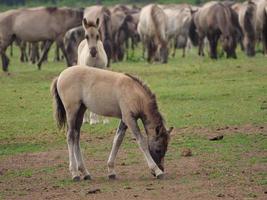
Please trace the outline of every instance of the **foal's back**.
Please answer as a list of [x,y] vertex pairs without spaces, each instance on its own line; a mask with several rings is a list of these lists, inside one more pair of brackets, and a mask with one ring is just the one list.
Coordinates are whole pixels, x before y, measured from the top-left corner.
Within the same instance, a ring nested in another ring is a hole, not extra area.
[[95,68],[91,67],[81,66],[74,66],[63,71],[59,76],[57,85],[60,96],[65,107],[68,107],[68,105],[79,104],[82,102],[89,110],[95,113],[100,115],[121,118],[124,112],[130,112],[137,113],[140,111],[136,109],[142,109],[139,104],[146,99],[146,93],[138,83],[128,76],[124,74]]

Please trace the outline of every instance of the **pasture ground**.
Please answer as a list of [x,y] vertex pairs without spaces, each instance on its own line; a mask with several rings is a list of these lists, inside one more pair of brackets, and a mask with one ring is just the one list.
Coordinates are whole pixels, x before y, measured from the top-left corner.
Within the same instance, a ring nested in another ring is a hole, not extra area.
[[[9,76],[0,71],[0,199],[156,199],[267,199],[267,66],[266,57],[259,54],[254,58],[247,58],[239,51],[237,60],[229,60],[222,58],[217,61],[198,57],[194,49],[186,58],[180,58],[181,52],[178,52],[176,58],[171,58],[167,65],[155,64],[151,65],[139,59],[140,53],[127,62],[112,64],[112,70],[135,74],[142,78],[151,88],[156,93],[160,109],[165,117],[167,125],[175,127],[165,161],[166,175],[165,180],[155,180],[150,173],[141,153],[129,132],[119,152],[116,163],[118,179],[114,181],[107,180],[107,170],[106,163],[111,147],[118,120],[112,119],[110,124],[106,125],[99,124],[95,126],[83,125],[81,137],[82,148],[86,164],[93,177],[91,181],[72,182],[68,169],[68,158],[66,140],[63,132],[58,131],[52,117],[51,97],[49,91],[51,80],[65,68],[65,62],[50,62],[44,64],[42,70],[38,71],[36,66],[29,64],[23,64],[18,61],[18,49],[11,61]],[[209,136],[223,133],[224,139],[217,141],[208,141]],[[180,152],[189,147],[192,151],[192,157],[183,157]],[[95,193],[89,192],[96,189],[100,189]],[[51,50],[50,60],[54,57]]]

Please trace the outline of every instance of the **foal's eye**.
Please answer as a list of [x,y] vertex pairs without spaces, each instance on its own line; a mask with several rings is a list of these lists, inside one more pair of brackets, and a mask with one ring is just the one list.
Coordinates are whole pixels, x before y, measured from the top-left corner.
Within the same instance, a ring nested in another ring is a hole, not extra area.
[[97,34],[96,39],[99,40],[99,35],[98,36]]

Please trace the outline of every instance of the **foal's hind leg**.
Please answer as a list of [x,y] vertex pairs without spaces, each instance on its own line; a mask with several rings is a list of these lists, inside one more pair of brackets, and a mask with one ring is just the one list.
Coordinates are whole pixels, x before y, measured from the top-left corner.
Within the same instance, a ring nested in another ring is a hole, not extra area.
[[86,110],[85,106],[82,104],[80,107],[79,111],[77,112],[76,119],[76,129],[78,133],[77,136],[74,141],[74,150],[75,156],[77,163],[78,169],[81,173],[82,174],[84,179],[86,180],[90,180],[91,178],[90,174],[89,173],[84,164],[84,162],[81,151],[80,146],[80,141],[79,143],[80,137],[80,129],[82,125],[84,114]]
[[110,153],[107,165],[108,165],[108,175],[109,179],[115,179],[116,175],[115,171],[114,166],[115,159],[118,152],[120,146],[122,142],[125,135],[125,133],[127,129],[127,127],[123,121],[121,120],[120,122],[113,141],[112,149]]

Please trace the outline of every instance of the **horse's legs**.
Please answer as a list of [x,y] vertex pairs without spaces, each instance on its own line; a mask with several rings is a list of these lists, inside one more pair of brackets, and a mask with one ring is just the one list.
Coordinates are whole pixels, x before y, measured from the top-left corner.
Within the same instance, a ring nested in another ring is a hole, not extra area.
[[38,62],[37,64],[39,71],[41,68],[42,62],[44,61],[47,56],[49,50],[53,42],[54,41],[48,40],[47,40],[44,45],[44,48],[43,48],[41,57]]
[[92,125],[96,124],[100,122],[99,117],[97,114],[90,112],[90,125]]
[[157,178],[162,178],[164,173],[163,172],[157,165],[154,161],[149,151],[149,148],[147,138],[142,135],[137,123],[136,119],[130,118],[130,119],[128,118],[126,125],[127,125],[134,135],[140,148],[143,153],[148,164],[149,169],[155,174]]
[[67,53],[65,49],[64,44],[62,39],[58,39],[56,42],[58,46],[61,50],[66,60],[68,68],[69,66],[70,68],[71,64],[68,57]]
[[217,59],[217,49],[216,49],[217,47],[216,34],[213,34],[211,33],[207,35],[209,41],[210,51],[210,57],[213,59]]
[[3,71],[7,72],[8,71],[9,59],[6,55],[4,51],[2,51],[1,54],[2,63],[2,67]]
[[125,133],[127,129],[127,127],[123,121],[121,120],[120,122],[114,138],[113,141],[112,149],[109,156],[107,164],[108,166],[108,175],[109,179],[115,179],[116,175],[114,167],[114,163],[120,146],[122,142],[125,135]]
[[86,180],[90,180],[91,178],[90,174],[89,173],[84,164],[84,162],[81,151],[80,146],[80,141],[79,143],[80,135],[80,130],[83,120],[84,114],[86,110],[85,106],[83,105],[81,105],[79,111],[77,112],[76,123],[77,136],[74,140],[74,152],[77,163],[78,169],[81,173],[82,174],[84,179]]

